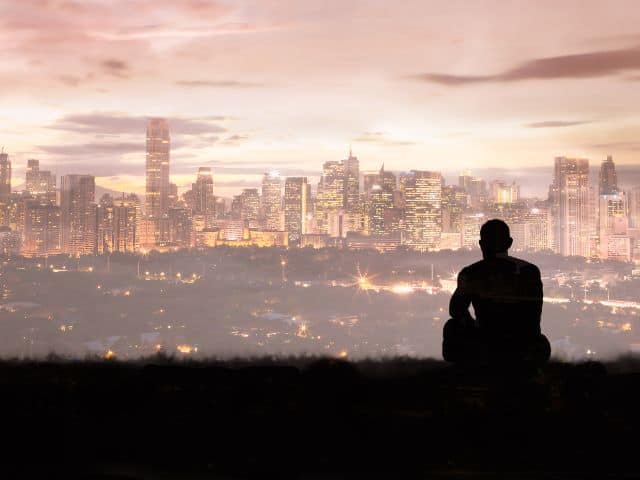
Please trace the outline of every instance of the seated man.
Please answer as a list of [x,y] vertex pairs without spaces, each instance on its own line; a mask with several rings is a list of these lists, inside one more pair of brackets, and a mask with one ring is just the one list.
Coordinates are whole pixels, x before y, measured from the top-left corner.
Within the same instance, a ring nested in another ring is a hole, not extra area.
[[[506,223],[499,220],[488,220],[481,229],[479,242],[484,259],[467,267],[458,274],[458,286],[450,301],[450,314],[452,318],[445,324],[443,335],[443,356],[446,361],[461,363],[527,363],[540,364],[546,362],[550,355],[550,345],[545,336],[541,334],[540,324],[543,300],[542,284],[539,269],[531,263],[509,256],[507,252],[513,241]],[[474,307],[475,320],[469,312],[470,304]]]

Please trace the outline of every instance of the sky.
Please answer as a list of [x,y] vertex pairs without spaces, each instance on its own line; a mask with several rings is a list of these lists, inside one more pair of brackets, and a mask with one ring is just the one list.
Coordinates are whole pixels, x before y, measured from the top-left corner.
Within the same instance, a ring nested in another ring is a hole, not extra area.
[[[390,170],[425,169],[452,175],[465,168],[475,171],[493,169],[506,180],[548,168],[549,179],[555,155],[588,157],[595,166],[609,153],[619,165],[640,164],[640,1],[375,0],[261,0],[257,1],[153,0],[0,0],[0,142],[13,160],[14,185],[22,185],[27,158],[40,158],[41,167],[58,173],[91,173],[101,186],[120,191],[143,192],[145,123],[150,115],[169,118],[172,138],[171,178],[183,191],[194,179],[199,166],[213,167],[216,194],[230,196],[259,183],[262,172],[278,169],[285,175],[308,175],[315,181],[324,161],[346,158],[350,145],[364,170],[378,169],[382,162]],[[523,183],[523,193],[542,194],[544,188]]]

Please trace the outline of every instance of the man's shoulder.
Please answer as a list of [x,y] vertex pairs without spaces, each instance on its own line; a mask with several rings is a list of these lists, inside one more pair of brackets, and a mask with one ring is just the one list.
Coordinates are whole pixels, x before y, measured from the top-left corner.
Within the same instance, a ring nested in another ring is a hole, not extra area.
[[540,276],[540,270],[536,265],[516,257],[508,256],[504,257],[501,257],[498,265],[496,265],[496,259],[491,260],[483,259],[467,266],[461,270],[459,275],[462,275],[468,277],[472,277],[478,275],[483,275],[488,270],[493,270],[500,267],[500,262],[503,266],[506,263],[515,266],[518,271],[532,275]]
[[534,264],[519,258],[510,256],[507,258],[514,263],[519,270],[537,274],[539,277],[540,273],[539,268]]
[[481,260],[465,267],[459,272],[459,275],[467,277],[472,276],[478,273],[486,268],[486,264],[485,260]]

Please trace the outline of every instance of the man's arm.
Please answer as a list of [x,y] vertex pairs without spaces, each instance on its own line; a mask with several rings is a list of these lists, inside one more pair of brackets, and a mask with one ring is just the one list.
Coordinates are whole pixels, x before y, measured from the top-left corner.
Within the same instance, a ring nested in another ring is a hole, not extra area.
[[451,318],[458,319],[467,322],[475,322],[469,311],[469,307],[471,304],[471,295],[469,281],[469,275],[465,268],[459,273],[457,281],[457,287],[450,300],[449,311]]
[[524,318],[528,318],[528,331],[540,333],[540,326],[543,303],[543,286],[540,271],[537,266],[532,265],[526,269],[526,277],[524,292],[527,304],[524,308],[525,313]]

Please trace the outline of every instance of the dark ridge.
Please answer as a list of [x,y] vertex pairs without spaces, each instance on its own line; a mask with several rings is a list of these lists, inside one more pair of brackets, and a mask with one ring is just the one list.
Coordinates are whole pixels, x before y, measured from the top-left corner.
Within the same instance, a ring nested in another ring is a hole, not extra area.
[[92,359],[81,361],[55,357],[44,360],[7,360],[0,362],[0,396],[4,418],[2,430],[6,442],[2,468],[8,473],[47,478],[260,478],[342,478],[353,475],[374,478],[425,476],[431,478],[513,476],[523,478],[582,478],[613,474],[637,475],[636,443],[626,439],[640,427],[640,358],[626,356],[614,362],[571,364],[553,362],[536,371],[522,372],[505,369],[500,372],[456,368],[438,361],[403,358],[350,362],[326,358],[269,358],[193,361],[158,356],[134,362]]

